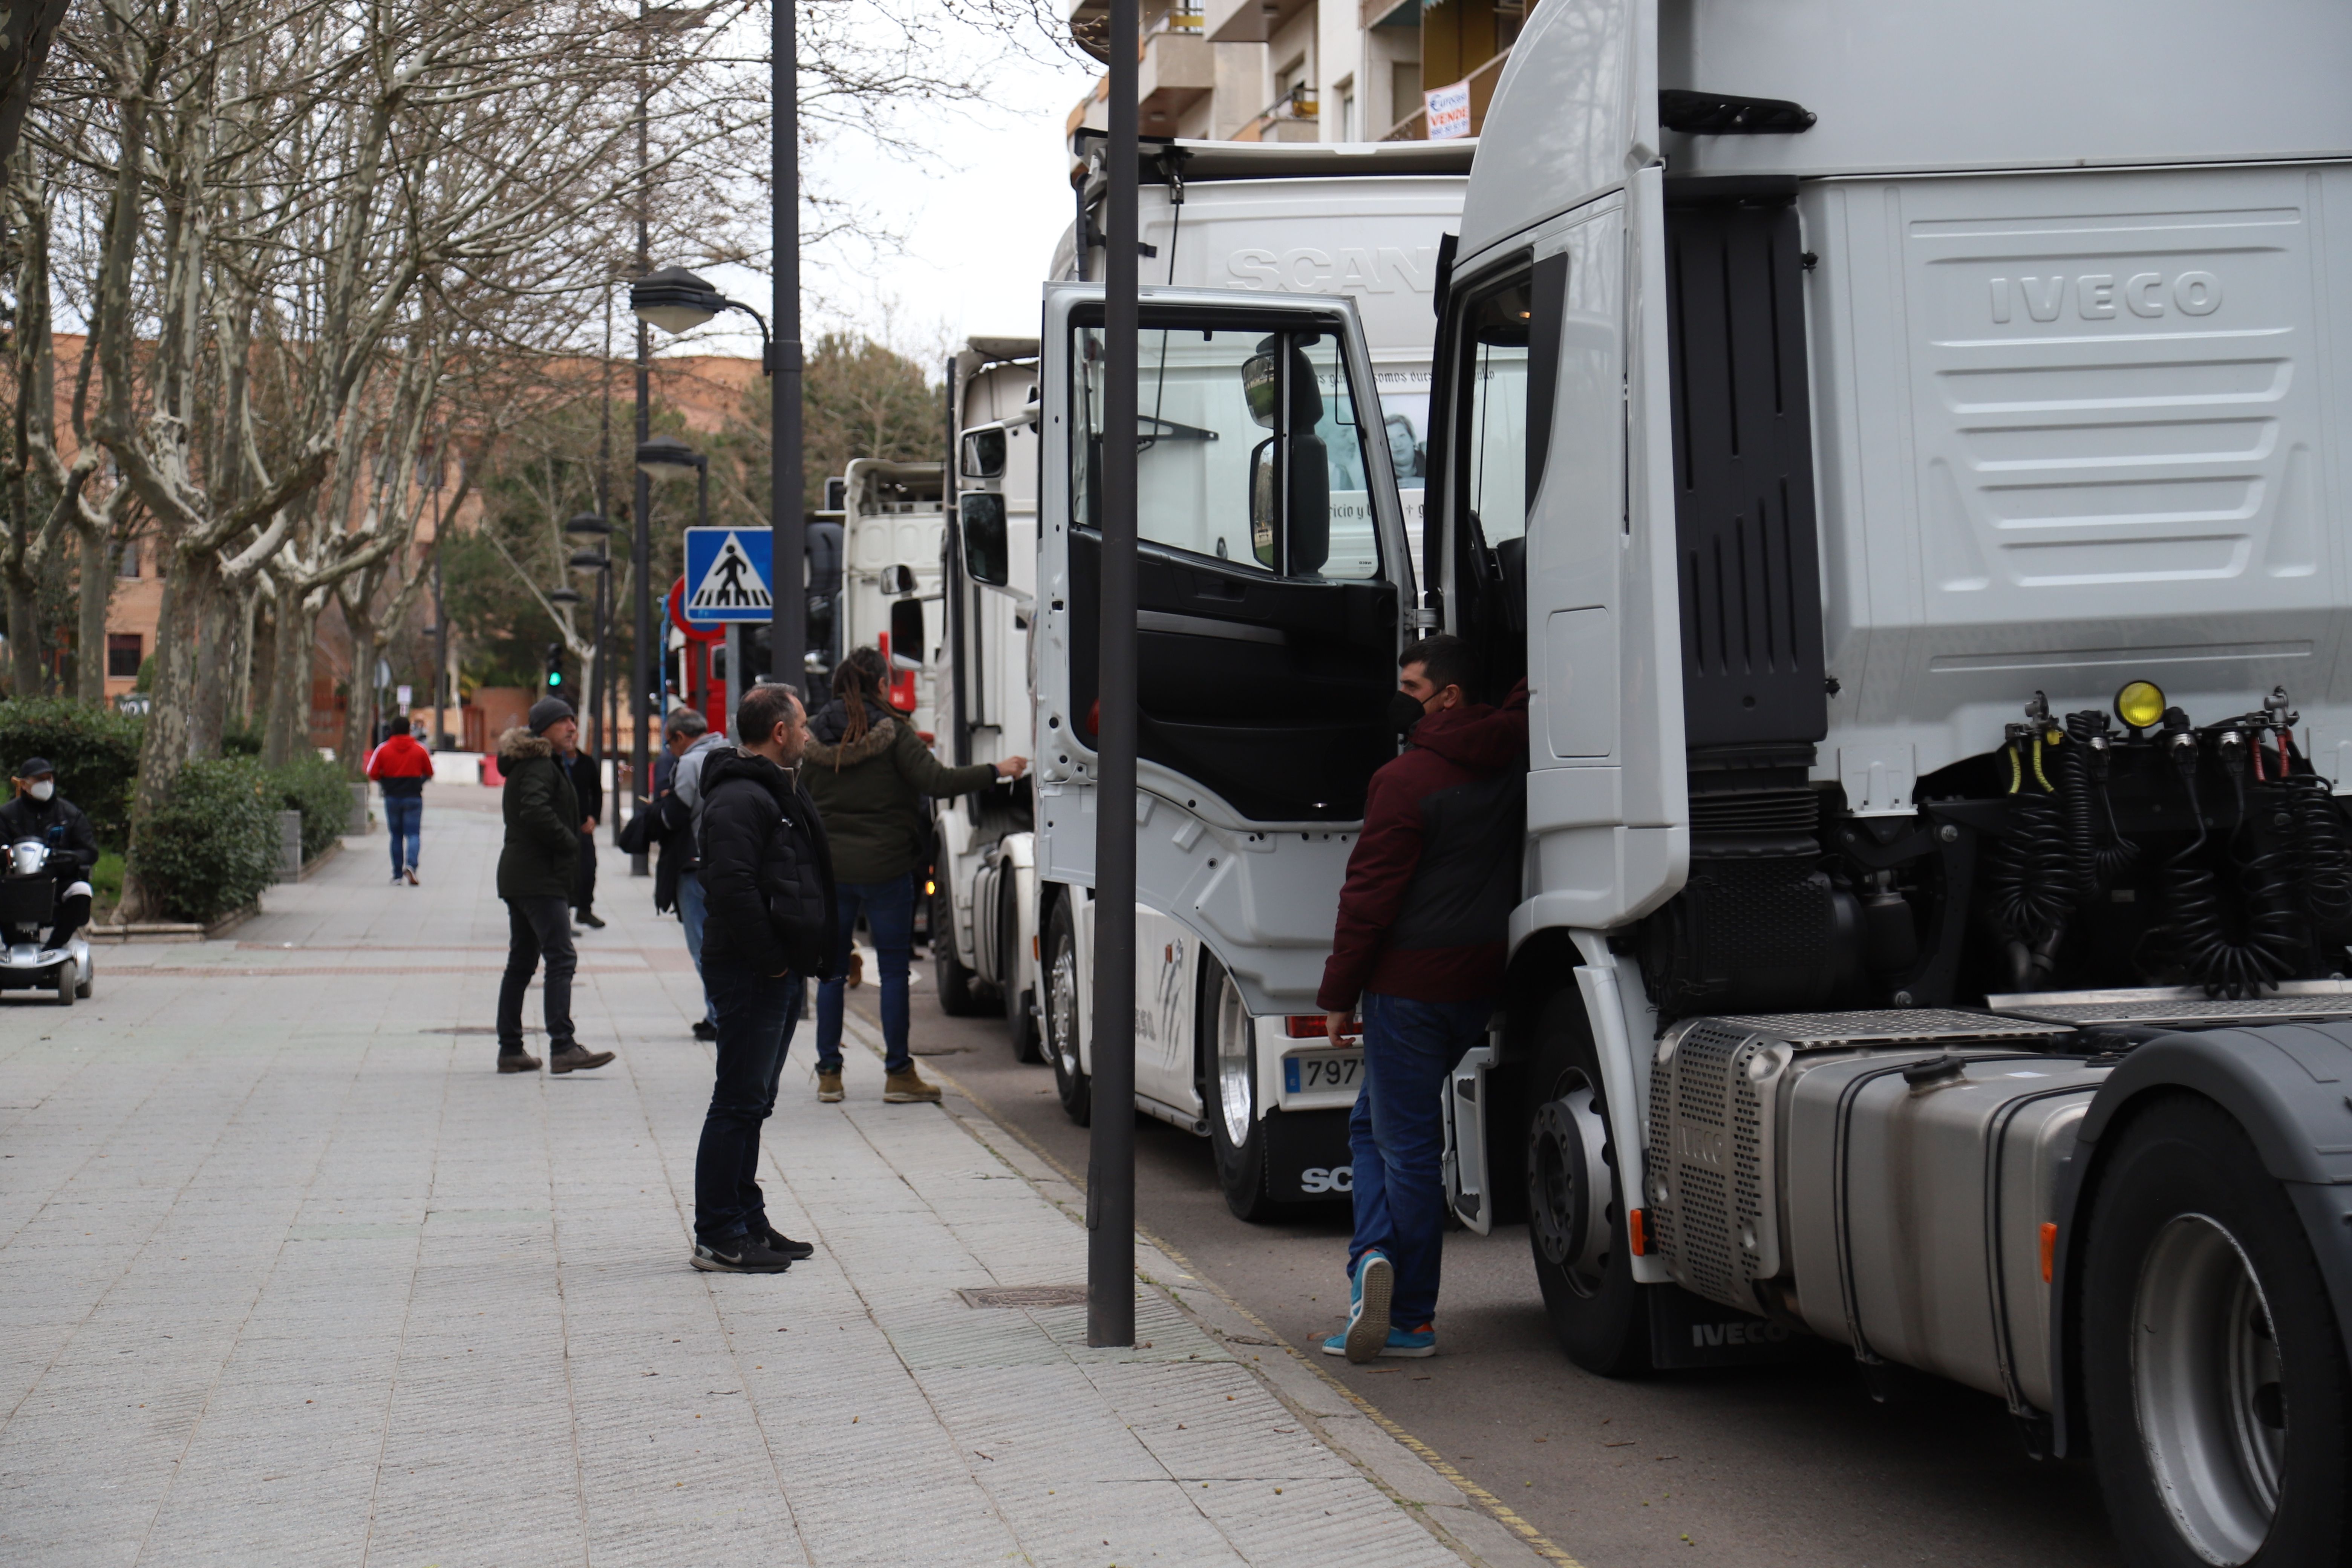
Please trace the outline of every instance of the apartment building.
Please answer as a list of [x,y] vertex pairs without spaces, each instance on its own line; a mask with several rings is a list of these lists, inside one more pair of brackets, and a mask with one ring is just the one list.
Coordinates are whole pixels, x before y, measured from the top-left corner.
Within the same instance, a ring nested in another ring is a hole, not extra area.
[[[1273,142],[1361,142],[1429,139],[1433,97],[1439,136],[1477,134],[1504,63],[1532,0],[1143,0],[1139,68],[1139,128],[1146,137]],[[1068,16],[1074,39],[1102,59],[1108,24],[1107,0],[1074,0]],[[1108,128],[1106,76],[1068,116],[1067,131]]]

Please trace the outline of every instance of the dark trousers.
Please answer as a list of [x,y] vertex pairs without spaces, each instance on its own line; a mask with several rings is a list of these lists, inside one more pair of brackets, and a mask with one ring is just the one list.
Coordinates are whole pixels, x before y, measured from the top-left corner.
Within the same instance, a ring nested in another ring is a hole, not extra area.
[[387,793],[383,801],[394,876],[400,877],[405,869],[421,866],[421,795],[397,795]]
[[717,1012],[716,1079],[698,1146],[695,1177],[696,1236],[705,1242],[728,1242],[766,1227],[763,1197],[757,1180],[761,1125],[772,1110],[792,1033],[803,1004],[803,983],[797,975],[774,977],[715,960],[705,963],[704,983]]
[[500,988],[497,1017],[497,1029],[500,1054],[518,1054],[524,1050],[522,1012],[528,984],[543,957],[545,963],[544,1017],[551,1050],[569,1048],[575,1040],[570,1008],[571,990],[576,962],[567,900],[560,895],[506,900],[509,913],[509,950]]
[[92,906],[92,898],[86,880],[77,872],[58,879],[51,932],[47,945],[52,949],[61,948],[89,920]]
[[1494,1011],[1492,1003],[1430,1003],[1368,993],[1363,995],[1364,1070],[1349,1121],[1355,1232],[1349,1257],[1349,1277],[1364,1253],[1377,1247],[1387,1254],[1395,1271],[1391,1315],[1391,1325],[1412,1332],[1433,1321],[1438,1297],[1445,1206],[1443,1175],[1443,1096],[1448,1073],[1482,1037]]
[[594,831],[583,828],[580,833],[580,871],[575,881],[572,901],[572,908],[583,911],[592,910],[595,889],[597,858]]
[[839,883],[836,888],[838,927],[832,978],[820,983],[817,1010],[817,1047],[820,1070],[839,1073],[842,1066],[840,1048],[846,980],[856,920],[862,909],[874,940],[879,976],[879,1011],[886,1048],[886,1073],[900,1073],[911,1068],[909,983],[914,909],[914,883],[911,872],[878,884]]

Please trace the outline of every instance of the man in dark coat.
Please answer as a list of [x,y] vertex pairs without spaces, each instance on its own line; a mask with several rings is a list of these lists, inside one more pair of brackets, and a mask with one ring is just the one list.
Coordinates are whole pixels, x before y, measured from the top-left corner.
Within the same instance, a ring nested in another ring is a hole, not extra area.
[[1361,1000],[1364,1069],[1350,1121],[1354,1235],[1349,1252],[1349,1327],[1322,1346],[1352,1361],[1432,1354],[1445,1209],[1442,1175],[1442,1098],[1446,1076],[1486,1031],[1502,985],[1508,920],[1519,895],[1528,742],[1524,681],[1499,710],[1469,700],[1476,663],[1463,640],[1442,633],[1418,641],[1402,652],[1396,709],[1409,742],[1369,784],[1363,828],[1351,852],[1318,999],[1332,1045],[1339,1045]]
[[577,922],[592,929],[603,929],[606,923],[594,913],[593,906],[596,882],[596,851],[594,835],[604,809],[600,762],[593,752],[577,744],[578,725],[572,726],[575,742],[568,749],[559,748],[559,758],[572,784],[580,813],[577,840],[579,871],[571,898],[571,906]]
[[716,1081],[697,1153],[694,1267],[713,1272],[778,1273],[814,1250],[769,1226],[757,1177],[761,1128],[773,1108],[790,1037],[802,1007],[805,977],[828,973],[835,910],[830,850],[819,813],[795,776],[807,740],[805,714],[791,688],[766,684],[753,689],[738,708],[739,748],[710,753],[703,765],[698,821],[700,872],[708,914],[702,947],[703,982],[717,1011]]
[[504,779],[502,800],[505,837],[497,873],[497,889],[509,911],[509,950],[498,1005],[499,1072],[533,1072],[542,1064],[523,1048],[522,1007],[529,983],[543,956],[546,965],[544,1012],[551,1071],[558,1074],[603,1067],[614,1058],[612,1051],[590,1052],[576,1043],[569,999],[576,963],[570,921],[571,896],[580,865],[579,805],[567,770],[559,764],[558,750],[577,737],[573,709],[560,698],[546,698],[530,708],[526,727],[509,731],[499,739],[499,758]]
[[89,918],[93,892],[88,879],[100,858],[99,847],[88,816],[57,793],[56,767],[46,758],[34,757],[24,763],[12,778],[16,795],[0,807],[0,848],[27,838],[40,841],[50,849],[48,868],[57,886],[53,929],[46,945],[50,949],[61,948]]

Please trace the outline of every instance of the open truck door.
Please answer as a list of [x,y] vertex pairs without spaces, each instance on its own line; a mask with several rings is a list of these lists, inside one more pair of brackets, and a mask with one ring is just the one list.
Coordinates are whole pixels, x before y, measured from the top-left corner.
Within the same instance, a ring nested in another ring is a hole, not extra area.
[[[1188,929],[1216,961],[1174,976],[1139,973],[1139,996],[1213,973],[1234,985],[1249,1016],[1281,1030],[1281,1015],[1311,1012],[1370,773],[1398,750],[1389,709],[1413,583],[1369,353],[1351,304],[1337,298],[1237,299],[1231,290],[1144,290],[1139,358],[1138,898],[1145,912]],[[1041,521],[1034,639],[1040,880],[1079,901],[1093,880],[1096,821],[1096,698],[1105,358],[1100,287],[1057,283],[1046,290],[1041,380]],[[1200,1109],[1246,1092],[1258,1118],[1282,1103],[1281,1047],[1254,1021],[1255,1050],[1205,1053],[1150,1040],[1139,1054],[1138,1095],[1161,1108]],[[1066,1080],[1090,1065],[1076,1017],[1072,1038],[1047,1043]],[[1139,963],[1175,963],[1185,943],[1139,942]],[[1195,1019],[1216,1004],[1188,997]]]

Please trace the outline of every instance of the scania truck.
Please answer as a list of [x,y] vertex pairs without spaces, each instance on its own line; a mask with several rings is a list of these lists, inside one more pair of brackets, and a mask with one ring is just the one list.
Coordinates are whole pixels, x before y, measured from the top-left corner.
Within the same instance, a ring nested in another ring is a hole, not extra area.
[[[1844,1346],[1874,1389],[1907,1367],[2000,1399],[2035,1453],[2089,1455],[2130,1563],[2307,1565],[2352,1557],[2352,716],[2351,248],[2352,7],[2259,0],[2221,11],[2107,0],[1892,6],[1859,0],[1561,0],[1535,9],[1497,88],[1440,291],[1423,551],[1402,563],[1385,453],[1363,441],[1379,559],[1363,575],[1335,545],[1337,467],[1366,374],[1345,304],[1185,291],[1143,301],[1141,506],[1140,796],[1134,804],[1142,900],[1215,960],[1216,987],[1152,1005],[1277,1016],[1306,1010],[1365,776],[1393,747],[1378,710],[1403,638],[1442,627],[1478,648],[1489,693],[1529,684],[1525,868],[1496,1027],[1447,1088],[1449,1198],[1472,1229],[1523,1214],[1550,1327],[1571,1360],[1609,1376],[1780,1353],[1796,1335]],[[1085,885],[1097,812],[1090,716],[1101,297],[1075,283],[1049,289],[1042,346],[1038,861],[1051,883]],[[1328,1047],[1250,1030],[1258,1085]]]
[[[1308,359],[1349,437],[1329,447],[1329,577],[1409,594],[1426,455],[1432,308],[1444,234],[1455,224],[1475,142],[1309,146],[1175,142],[1145,145],[1141,171],[1141,271],[1156,290],[1210,296],[1233,308],[1297,296],[1339,296],[1360,323],[1364,363],[1342,373],[1342,334],[1328,334]],[[1138,1021],[1150,1046],[1139,1068],[1139,1109],[1212,1139],[1229,1201],[1244,1215],[1292,1202],[1344,1199],[1349,1185],[1345,1125],[1359,1062],[1352,1051],[1286,1058],[1277,1044],[1306,1029],[1308,1004],[1276,1008],[1273,994],[1235,975],[1173,912],[1144,900],[1139,994],[1158,999]],[[946,573],[952,668],[940,682],[960,706],[945,740],[957,762],[1034,753],[1047,798],[1073,775],[1033,710],[1033,679],[1066,682],[1066,637],[1030,662],[1033,626],[1066,615],[1066,596],[1036,604],[1041,446],[1067,439],[1039,425],[1044,395],[1038,343],[978,339],[949,366],[950,463],[957,531]],[[939,993],[950,1012],[1004,1011],[1017,1049],[1050,1057],[1065,1108],[1083,1122],[1091,1107],[1089,877],[1040,871],[1034,832],[1038,797],[1027,783],[941,805],[934,929],[952,935],[932,944]],[[1199,539],[1206,476],[1244,476],[1268,427],[1244,420],[1233,339],[1202,361],[1178,332],[1152,332],[1155,374],[1143,405],[1147,485],[1192,486],[1160,495],[1175,538]],[[1099,278],[1103,142],[1089,132],[1079,140],[1078,213],[1053,263],[1057,279]],[[1234,944],[1249,952],[1267,940],[1297,946],[1290,964],[1318,964],[1329,941],[1329,910],[1301,910]],[[1192,703],[1267,701],[1255,674],[1204,664]],[[1386,462],[1377,492],[1398,508],[1402,542],[1380,542],[1367,451],[1378,446]],[[1269,547],[1234,531],[1223,543],[1235,573]],[[1329,823],[1349,822],[1342,802],[1328,803]]]

